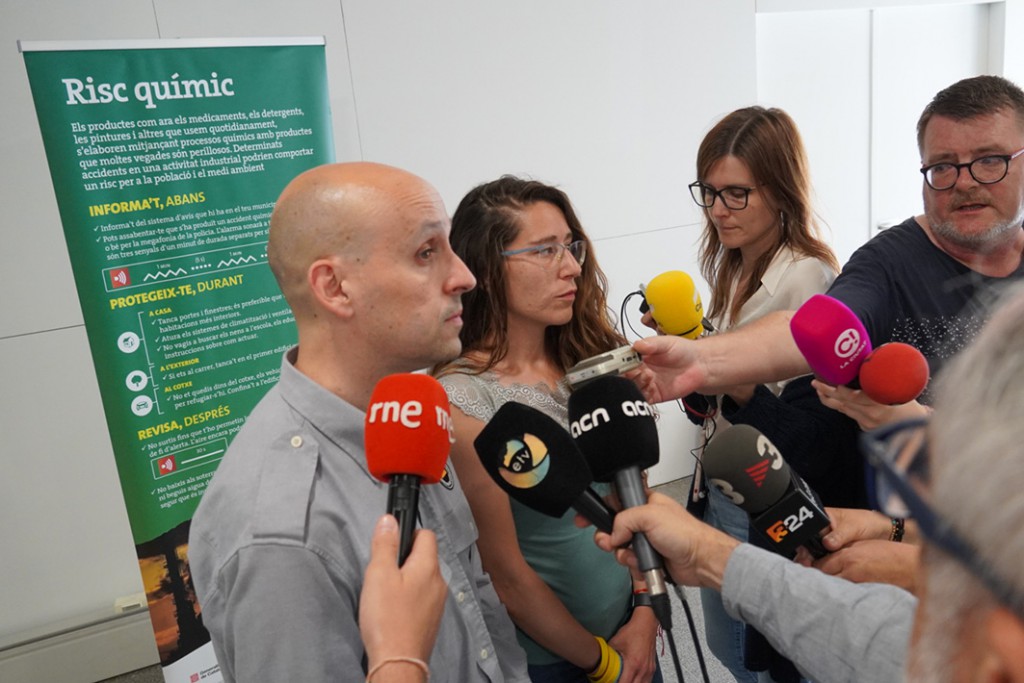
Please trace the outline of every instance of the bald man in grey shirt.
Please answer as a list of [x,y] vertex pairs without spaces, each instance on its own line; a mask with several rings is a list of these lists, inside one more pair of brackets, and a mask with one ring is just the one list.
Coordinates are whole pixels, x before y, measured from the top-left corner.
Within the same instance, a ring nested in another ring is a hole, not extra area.
[[[386,508],[387,487],[368,473],[363,443],[365,411],[376,383],[387,374],[415,371],[460,353],[461,295],[476,281],[448,245],[448,215],[436,191],[421,178],[375,163],[325,165],[300,175],[284,190],[271,219],[268,260],[297,321],[299,344],[284,357],[279,381],[256,407],[230,447],[193,517],[189,551],[192,577],[225,682],[360,680],[376,662],[367,662],[358,627],[359,598],[374,525]],[[451,469],[439,484],[423,487],[418,507],[420,524],[436,533],[440,568],[449,590],[429,668],[433,682],[527,682],[525,657],[515,640],[514,628],[479,562],[473,516]]]

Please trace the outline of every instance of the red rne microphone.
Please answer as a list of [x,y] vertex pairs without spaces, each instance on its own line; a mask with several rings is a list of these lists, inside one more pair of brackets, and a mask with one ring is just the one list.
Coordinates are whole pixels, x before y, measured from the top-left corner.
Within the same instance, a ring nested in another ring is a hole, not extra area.
[[387,503],[387,512],[395,516],[399,524],[400,540],[398,563],[402,565],[410,552],[416,521],[420,483],[436,484],[444,474],[452,442],[450,408],[446,392],[437,380],[427,375],[410,373],[385,376],[375,386],[366,412],[364,441],[368,468],[374,477],[389,484]]
[[857,379],[859,367],[872,349],[870,340],[864,326],[857,316],[844,304],[836,299],[822,294],[815,294],[796,311],[790,322],[791,333],[798,348],[817,377],[833,386],[846,385]]
[[889,342],[878,347],[866,357],[859,370],[859,379],[861,390],[871,399],[881,404],[895,405],[909,402],[916,399],[924,390],[929,380],[929,368],[927,360],[919,350],[911,345],[899,342]]

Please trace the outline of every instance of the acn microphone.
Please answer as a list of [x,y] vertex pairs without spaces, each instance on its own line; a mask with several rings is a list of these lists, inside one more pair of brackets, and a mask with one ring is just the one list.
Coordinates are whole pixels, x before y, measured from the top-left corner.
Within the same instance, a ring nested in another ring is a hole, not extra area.
[[813,371],[820,379],[833,386],[847,385],[856,380],[861,363],[872,350],[871,343],[864,325],[848,307],[837,299],[821,294],[814,294],[798,309],[790,320],[791,333],[795,343]]
[[715,435],[705,448],[702,464],[709,482],[749,515],[753,526],[769,541],[776,553],[792,558],[800,546],[805,546],[817,559],[828,553],[821,542],[821,537],[830,527],[830,521],[817,495],[797,473],[791,470],[776,447],[763,433],[748,425],[738,424],[729,427]]
[[[648,501],[640,471],[659,463],[659,444],[653,409],[633,382],[625,378],[609,375],[594,380],[575,390],[569,397],[568,408],[571,432],[584,454],[596,481],[613,481],[620,501],[625,508],[641,506]],[[632,546],[652,600],[652,607],[663,628],[671,630],[671,608],[669,604],[662,559],[643,534],[636,533]]]
[[608,533],[612,530],[613,512],[590,487],[593,478],[582,453],[567,431],[551,417],[532,407],[516,402],[507,402],[500,407],[474,440],[474,447],[484,468],[498,486],[512,498],[533,510],[559,519],[572,507],[599,529]]
[[443,476],[452,441],[449,403],[444,388],[433,378],[424,374],[403,373],[385,376],[374,387],[366,413],[364,442],[368,469],[375,478],[388,483],[387,512],[397,517],[400,532],[399,565],[404,563],[412,547],[412,538],[416,523],[420,485],[437,483]]

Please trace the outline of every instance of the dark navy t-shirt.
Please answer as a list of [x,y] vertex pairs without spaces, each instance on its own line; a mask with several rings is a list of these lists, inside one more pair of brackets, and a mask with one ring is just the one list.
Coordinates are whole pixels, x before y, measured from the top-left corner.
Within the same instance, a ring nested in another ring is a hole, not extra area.
[[[854,253],[827,293],[846,304],[864,323],[874,348],[891,341],[910,344],[920,350],[928,360],[932,378],[936,377],[945,362],[969,344],[986,320],[986,306],[1002,285],[1024,277],[1024,261],[1013,275],[1004,278],[988,277],[971,270],[935,246],[913,217],[879,234]],[[927,391],[921,400],[930,403]]]

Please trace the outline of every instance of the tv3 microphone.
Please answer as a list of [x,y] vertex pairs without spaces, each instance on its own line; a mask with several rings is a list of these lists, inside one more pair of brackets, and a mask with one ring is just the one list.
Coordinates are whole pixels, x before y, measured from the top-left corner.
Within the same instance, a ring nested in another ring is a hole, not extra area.
[[500,407],[474,440],[474,447],[484,468],[499,487],[515,500],[543,514],[559,519],[572,507],[603,532],[611,533],[614,513],[590,487],[593,478],[583,455],[569,433],[555,420],[539,410],[517,402],[507,402]]
[[[646,401],[633,381],[617,376],[605,376],[588,383],[570,394],[568,405],[570,430],[584,454],[596,481],[613,481],[619,498],[624,508],[641,506],[648,501],[640,471],[659,463],[659,443],[653,408]],[[662,559],[642,533],[633,536],[632,546],[652,600],[652,607],[663,628],[671,630],[671,613]]]
[[386,376],[379,381],[372,392],[364,422],[364,442],[368,469],[375,478],[388,483],[387,512],[395,516],[399,526],[400,540],[398,561],[401,566],[410,553],[417,515],[420,484],[436,484],[444,474],[452,441],[450,409],[446,392],[437,380],[425,374],[402,373]]
[[871,343],[863,323],[846,305],[834,298],[821,294],[814,294],[798,309],[790,320],[790,329],[795,343],[816,376],[832,386],[850,385],[856,381],[861,364],[872,350]]
[[821,536],[829,530],[831,523],[817,495],[797,473],[791,470],[774,444],[758,430],[748,425],[731,425],[714,436],[705,448],[702,462],[708,481],[749,515],[754,528],[766,538],[777,553],[792,558],[800,546],[805,546],[816,559],[828,554],[821,541]]

